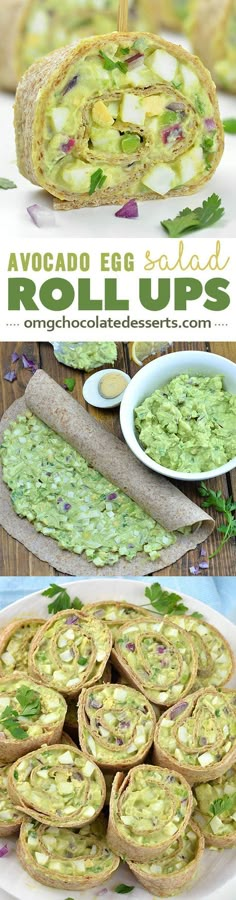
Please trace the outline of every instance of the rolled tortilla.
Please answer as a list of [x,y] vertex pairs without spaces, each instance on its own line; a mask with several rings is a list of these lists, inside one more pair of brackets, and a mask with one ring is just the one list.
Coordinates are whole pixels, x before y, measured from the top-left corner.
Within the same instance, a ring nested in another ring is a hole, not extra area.
[[140,692],[128,687],[116,684],[97,685],[90,689],[83,690],[80,696],[78,707],[79,739],[81,749],[88,755],[105,771],[128,771],[132,767],[145,761],[153,742],[156,719],[152,706]]
[[44,623],[44,619],[19,619],[15,618],[2,629],[0,636],[0,677],[6,675],[10,674],[15,670],[28,672],[28,655],[31,642],[35,634]]
[[54,888],[66,888],[79,891],[88,890],[103,884],[118,868],[120,860],[108,847],[106,839],[106,820],[102,814],[94,822],[85,826],[76,832],[71,829],[60,828],[42,825],[32,820],[27,821],[21,829],[17,850],[18,857],[24,869],[38,882]]
[[142,692],[152,703],[166,707],[173,706],[177,700],[188,694],[195,681],[197,671],[198,659],[192,639],[177,625],[172,623],[167,615],[162,619],[136,619],[134,624],[128,624],[120,628],[113,648],[111,657],[115,667],[124,675],[128,682]]
[[134,604],[131,604],[125,601],[99,601],[95,603],[88,604],[83,607],[81,614],[87,618],[94,617],[104,622],[111,632],[114,641],[118,633],[121,626],[131,620],[142,617],[150,617],[151,613],[147,610]]
[[204,784],[200,784],[195,787],[194,793],[197,803],[197,807],[194,811],[194,820],[197,824],[205,838],[206,844],[221,849],[236,847],[236,766],[233,767],[226,771],[224,775],[217,779]]
[[22,822],[24,820],[24,816],[19,811],[16,806],[12,802],[8,790],[8,776],[10,765],[6,765],[4,766],[0,766],[0,837],[10,837],[10,836],[18,833]]
[[196,680],[194,686],[195,691],[201,688],[210,686],[221,687],[228,682],[234,672],[235,661],[233,653],[229,644],[220,632],[213,626],[204,619],[200,621],[193,616],[185,616],[180,615],[171,617],[172,621],[191,635],[198,657],[198,667]]
[[205,844],[203,835],[193,819],[190,819],[186,829],[182,836],[177,840],[159,856],[158,855],[154,861],[141,864],[132,862],[127,859],[127,864],[139,882],[149,891],[160,897],[173,896],[182,890],[186,885],[191,886],[191,883],[196,873],[203,854]]
[[110,656],[112,641],[109,629],[103,624],[92,619],[86,620],[77,611],[72,609],[68,612],[63,610],[51,618],[36,634],[31,644],[29,655],[29,669],[32,677],[46,685],[50,684],[67,698],[77,697],[83,686],[92,686],[101,679]]
[[[48,687],[43,686],[33,681],[28,675],[16,671],[11,675],[0,679],[0,764],[13,762],[25,753],[35,750],[43,743],[51,744],[60,739],[62,733],[66,711],[66,704],[64,699],[60,694]],[[27,708],[27,717],[21,720],[23,708]]]
[[157,723],[154,740],[154,749],[153,762],[159,765],[167,765],[181,773],[186,777],[190,784],[204,783],[222,776],[236,760],[236,719],[235,715],[236,699],[236,692],[232,690],[217,691],[214,687],[202,689],[188,697],[165,712]]
[[[87,35],[96,34],[104,34],[112,31],[116,28],[117,16],[117,0],[101,0],[98,6],[95,0],[88,0],[87,5],[81,0],[64,0],[63,4],[58,0],[7,0],[0,5],[0,87],[11,91],[15,89],[19,79],[25,71],[39,58],[45,57],[49,53],[59,47],[71,44]],[[141,30],[148,28],[155,30],[158,23],[158,14],[157,7],[152,4],[151,0],[131,0],[129,7],[129,26]]]
[[[121,203],[130,198],[146,200],[190,194],[201,188],[214,173],[223,152],[224,139],[214,84],[209,73],[200,62],[181,47],[148,33],[114,34],[83,41],[74,49],[68,48],[56,51],[30,68],[19,84],[15,108],[15,124],[18,167],[24,176],[45,189],[56,199],[55,208],[66,209]],[[212,124],[210,139],[208,124],[210,119]]]
[[160,0],[160,12],[161,22],[164,27],[173,30],[183,32],[186,26],[186,18],[188,15],[192,4],[192,0]]
[[155,859],[157,855],[163,851],[172,844],[174,835],[176,840],[183,834],[191,815],[193,798],[191,790],[185,779],[169,770],[147,765],[135,767],[126,776],[119,772],[115,777],[112,786],[107,837],[108,845],[114,852],[126,857],[130,860],[144,863]]
[[234,0],[195,0],[193,8],[189,30],[194,52],[203,60],[210,70],[217,86],[234,94],[236,93],[236,1]]
[[[11,798],[18,806],[24,812],[38,821],[48,825],[68,828],[72,827],[80,828],[96,819],[103,807],[106,794],[106,788],[104,778],[99,768],[75,747],[56,744],[49,747],[43,746],[35,752],[28,754],[16,762],[10,769],[8,777],[8,789]],[[54,784],[53,791],[48,790]]]
[[153,561],[143,552],[138,553],[136,558],[127,560],[123,558],[113,565],[103,565],[102,571],[84,556],[66,550],[62,550],[54,539],[36,532],[32,523],[22,519],[19,529],[19,518],[12,505],[10,492],[5,484],[1,483],[0,502],[0,522],[7,531],[41,559],[47,561],[59,571],[77,575],[107,574],[122,575],[141,575],[148,574],[174,562],[207,538],[215,525],[206,512],[195,505],[175,487],[165,479],[145,468],[119,439],[109,432],[93,417],[47,375],[42,371],[38,371],[31,379],[27,387],[24,398],[15,402],[4,414],[0,429],[1,442],[6,429],[20,415],[25,415],[29,410],[82,455],[87,462],[105,477],[109,479],[135,502],[165,530],[174,537],[174,543],[161,551],[158,557]]

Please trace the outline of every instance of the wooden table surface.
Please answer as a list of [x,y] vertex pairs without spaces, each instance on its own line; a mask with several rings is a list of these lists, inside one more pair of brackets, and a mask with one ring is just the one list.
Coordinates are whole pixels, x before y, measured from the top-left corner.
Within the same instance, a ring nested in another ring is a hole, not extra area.
[[[22,396],[31,375],[29,369],[24,369],[21,362],[17,362],[17,381],[10,383],[4,380],[3,375],[9,370],[12,352],[16,350],[19,354],[26,353],[27,357],[34,360],[37,366],[42,368],[59,383],[63,385],[64,379],[69,376],[74,375],[76,383],[73,395],[79,402],[86,406],[82,393],[83,382],[87,376],[83,373],[74,371],[58,363],[54,355],[52,345],[42,342],[37,343],[13,344],[9,342],[0,344],[0,372],[1,384],[0,415],[9,407],[14,400]],[[4,576],[8,575],[15,576],[40,575],[44,576],[60,574],[25,549],[20,543],[8,536],[5,531],[1,528],[0,541],[0,574]],[[230,540],[220,554],[210,561],[209,570],[203,570],[203,575],[234,575],[236,570],[236,555],[235,542]],[[191,344],[178,342],[173,344],[166,352],[173,352],[177,350],[198,349],[217,353],[236,362],[236,343],[195,343]],[[187,554],[171,566],[159,571],[157,575],[188,575],[190,566],[196,564],[198,559],[198,549]],[[104,425],[118,436],[122,438],[119,422],[119,413],[117,409],[109,411],[99,410],[89,406],[89,413],[101,421]],[[236,470],[226,476],[211,481],[211,487],[221,490],[226,497],[232,494],[236,499]],[[137,370],[136,365],[130,361],[128,345],[119,343],[118,348],[118,359],[116,365],[133,376]],[[196,483],[177,483],[183,492],[199,505],[201,501],[198,492]],[[207,542],[207,551],[212,554],[220,540],[216,530]],[[216,517],[216,524],[222,521],[221,517]],[[99,569],[99,576],[103,573]]]

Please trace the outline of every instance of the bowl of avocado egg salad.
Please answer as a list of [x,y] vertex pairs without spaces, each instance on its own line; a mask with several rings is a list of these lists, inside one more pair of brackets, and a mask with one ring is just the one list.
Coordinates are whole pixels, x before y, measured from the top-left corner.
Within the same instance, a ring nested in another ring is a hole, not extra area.
[[129,447],[138,459],[150,468],[157,472],[179,480],[197,481],[222,475],[236,467],[236,365],[229,360],[218,355],[201,351],[181,351],[153,360],[136,374],[127,388],[121,404],[120,416],[122,432]]

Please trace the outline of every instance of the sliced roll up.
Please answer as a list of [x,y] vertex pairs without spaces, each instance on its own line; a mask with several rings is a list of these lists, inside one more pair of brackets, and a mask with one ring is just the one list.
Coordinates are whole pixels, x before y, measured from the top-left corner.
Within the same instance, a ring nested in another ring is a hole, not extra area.
[[204,836],[207,845],[222,849],[236,847],[236,766],[234,765],[231,769],[227,770],[224,775],[217,779],[206,783],[197,785],[194,790],[194,794],[197,801],[197,807],[194,811],[194,819]]
[[19,832],[20,827],[23,820],[23,815],[12,802],[8,790],[8,776],[10,765],[0,766],[0,837],[8,837]]
[[181,891],[186,885],[190,885],[197,871],[204,849],[204,838],[195,822],[191,819],[185,831],[180,838],[176,840],[158,857],[153,861],[140,864],[127,860],[127,864],[140,883],[149,891],[160,897],[172,896]]
[[83,827],[79,831],[51,826],[46,826],[31,820],[24,823],[21,828],[17,849],[17,855],[24,869],[37,881],[50,887],[67,888],[74,890],[89,890],[103,883],[117,870],[120,860],[108,847],[106,839],[106,819],[101,815],[94,822]]
[[99,602],[89,604],[84,606],[81,614],[87,618],[94,617],[104,622],[111,631],[114,640],[116,637],[120,627],[128,621],[143,617],[150,616],[152,614],[147,610],[134,604],[129,603],[125,601],[97,601]]
[[111,634],[104,624],[91,619],[87,620],[79,614],[77,610],[60,611],[48,621],[44,625],[36,635],[31,645],[29,656],[29,668],[33,677],[45,684],[50,684],[67,697],[77,697],[82,687],[96,683],[102,676],[110,655],[112,640]]
[[14,619],[3,628],[0,635],[0,676],[10,674],[15,670],[22,672],[28,670],[28,655],[31,642],[35,634],[44,623],[45,619],[18,619]]
[[128,770],[132,767],[144,761],[152,745],[156,720],[151,704],[145,699],[141,693],[129,687],[116,684],[98,685],[81,692],[78,709],[79,737],[81,749],[93,759],[102,769],[115,772]]
[[108,844],[115,853],[137,862],[145,862],[156,859],[157,854],[163,851],[172,844],[174,835],[176,840],[183,834],[190,818],[192,807],[192,795],[190,787],[183,777],[168,770],[148,765],[134,767],[126,776],[120,772],[114,778],[111,794],[109,819],[107,837]]
[[236,0],[195,0],[191,17],[190,34],[194,52],[203,60],[210,70],[217,86],[232,93],[236,93]]
[[[214,172],[221,158],[224,140],[215,89],[209,73],[200,62],[181,47],[148,33],[114,34],[81,41],[75,49],[67,48],[56,51],[30,68],[18,87],[15,109],[15,124],[18,166],[24,176],[45,189],[57,199],[56,207],[65,209],[120,203],[129,198],[148,200],[194,193],[204,185]],[[209,136],[209,119],[212,124]]]
[[236,760],[236,691],[231,690],[217,691],[213,686],[198,691],[166,711],[161,717],[156,727],[154,739],[154,762],[160,765],[168,765],[175,769],[186,777],[190,784],[204,783],[222,776]]
[[66,703],[63,697],[53,689],[35,682],[23,673],[15,672],[11,675],[0,679],[0,764],[13,762],[25,753],[38,748],[44,743],[49,744],[53,743],[61,738],[66,712]]
[[[87,35],[96,34],[104,34],[112,31],[116,28],[117,18],[117,0],[87,0],[64,0],[63,4],[60,0],[7,0],[0,5],[0,86],[8,90],[14,90],[20,77],[38,58],[44,57],[56,48],[71,44]],[[147,28],[156,29],[158,22],[158,13],[156,5],[152,4],[151,0],[130,0],[129,7],[129,26],[141,30]]]
[[164,27],[169,28],[173,30],[180,31],[184,31],[186,26],[186,18],[188,15],[192,4],[192,0],[160,0],[160,12],[161,22]]
[[81,827],[96,819],[103,807],[106,794],[106,788],[104,778],[98,767],[75,747],[58,744],[50,747],[43,746],[34,753],[28,754],[19,760],[11,767],[8,777],[8,787],[10,796],[20,809],[28,815],[45,824],[55,825],[59,827]]
[[151,617],[147,619],[136,619],[135,623],[122,626],[117,635],[111,657],[115,667],[133,687],[137,688],[154,704],[167,707],[172,705],[187,694],[195,682],[198,662],[192,639],[179,626],[172,623],[167,616],[162,619]]
[[191,615],[187,616],[171,616],[171,620],[191,635],[198,657],[198,666],[197,677],[194,686],[194,690],[209,686],[221,687],[231,678],[234,668],[234,657],[230,645],[219,631],[204,619],[200,620]]

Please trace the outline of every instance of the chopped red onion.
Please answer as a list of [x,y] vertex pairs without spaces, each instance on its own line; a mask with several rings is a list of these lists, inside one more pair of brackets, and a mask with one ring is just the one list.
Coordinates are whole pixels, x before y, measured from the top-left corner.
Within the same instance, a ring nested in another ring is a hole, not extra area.
[[4,846],[0,848],[0,858],[5,856],[9,853],[9,849],[6,843]]
[[17,380],[17,376],[15,372],[13,371],[8,371],[3,377],[5,378],[3,379],[11,383]]
[[61,144],[60,148],[63,152],[67,154],[68,153],[74,148],[75,144],[75,140],[71,138],[66,142]]
[[39,229],[41,227],[55,225],[55,217],[52,211],[38,204],[34,204],[26,209],[33,222]]
[[72,773],[72,775],[73,779],[79,781],[83,781],[83,777],[79,772],[76,772]]
[[21,358],[23,365],[23,367],[27,369],[28,368],[34,371],[35,372],[37,368],[37,367],[34,361],[30,359],[24,354],[23,355],[22,353]]
[[117,498],[117,496],[118,496],[116,492],[112,492],[114,493],[111,493],[106,496],[106,500],[111,501]]
[[19,356],[17,352],[15,350],[12,354],[11,359],[12,363],[14,363],[18,361],[20,357]]
[[119,746],[123,746],[123,742],[121,738],[119,737],[117,737],[116,740],[116,744]]
[[196,566],[191,566],[189,569],[190,574],[195,575],[201,574],[200,573],[199,565]]
[[204,124],[207,131],[215,131],[216,129],[216,123],[214,119],[212,118],[207,118],[204,120]]
[[165,145],[168,144],[183,140],[184,135],[181,127],[179,124],[175,124],[169,126],[163,130],[161,135],[162,141]]
[[130,722],[128,721],[122,720],[121,722],[120,720],[119,727],[123,729],[131,727],[130,726]]
[[101,708],[102,708],[103,704],[97,699],[95,698],[91,698],[89,701],[89,707],[97,710]]
[[136,218],[139,216],[138,205],[136,200],[135,199],[131,199],[120,208],[115,214],[116,217],[127,218],[127,219]]
[[204,561],[199,563],[199,568],[202,569],[208,569],[209,567],[209,563],[206,561]]
[[184,710],[188,708],[188,703],[183,701],[183,702],[172,708],[170,712],[170,718],[171,720],[175,720]]
[[207,552],[205,548],[203,547],[201,547],[200,553],[200,557],[205,557],[207,554]]
[[71,504],[69,503],[65,503],[63,508],[64,508],[65,511],[69,511],[71,508]]
[[158,645],[156,648],[158,654],[162,654],[166,652],[166,648],[161,645]]
[[77,75],[75,75],[67,84],[64,89],[62,93],[62,96],[64,96],[75,87],[78,81],[79,76]]
[[133,642],[129,642],[124,646],[126,646],[126,650],[127,648],[130,652],[134,652],[135,650],[135,643]]
[[66,620],[66,624],[70,625],[73,624],[77,623],[79,620],[78,621],[78,616],[74,615],[70,615],[72,616],[68,616],[68,618]]
[[126,63],[129,67],[130,68],[135,68],[141,64],[144,58],[144,54],[139,52],[138,52],[124,61],[126,62]]
[[207,744],[207,740],[206,737],[202,736],[203,737],[200,737],[199,741],[199,745],[201,746],[205,746]]

